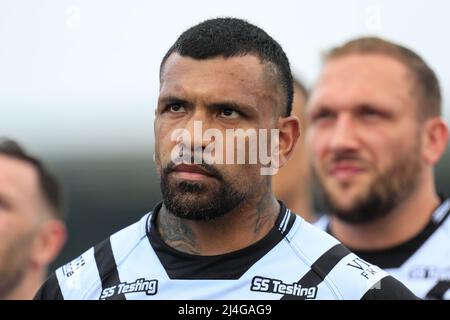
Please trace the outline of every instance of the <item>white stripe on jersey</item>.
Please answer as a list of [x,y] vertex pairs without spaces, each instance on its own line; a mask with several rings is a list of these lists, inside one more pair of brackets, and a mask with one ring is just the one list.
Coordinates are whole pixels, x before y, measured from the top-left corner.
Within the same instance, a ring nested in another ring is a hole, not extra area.
[[442,203],[435,211],[433,214],[433,221],[436,223],[440,223],[443,218],[444,218],[445,214],[449,211],[450,207],[450,199],[448,199]]
[[146,229],[147,221],[149,220],[150,214],[146,214],[136,223],[133,224],[124,229],[123,228],[123,232],[117,232],[110,237],[111,245],[113,249],[114,256],[117,266],[121,265],[128,255],[132,253],[135,248],[140,245],[141,242],[149,242],[141,240],[146,239]]
[[291,218],[291,213],[292,213],[290,209],[285,210],[288,212],[286,213],[287,219],[282,229],[282,233],[284,234],[285,233],[287,228],[289,224],[290,216]]
[[290,216],[289,212],[289,208],[285,213],[281,223],[280,222],[280,226],[279,230],[283,233],[285,229],[285,226],[287,226],[287,222],[289,221],[289,216]]
[[303,218],[297,218],[287,237],[290,240],[293,251],[302,261],[308,265],[312,264],[324,253],[334,246],[339,243],[336,239],[329,235],[321,232],[315,227],[308,223]]
[[[116,260],[119,276],[122,283],[131,283],[139,279],[145,279],[150,281],[158,279],[158,283],[170,281],[169,277],[160,262],[158,257],[147,239],[146,228],[148,221],[150,221],[150,215],[148,214],[142,218],[138,224],[132,225],[133,229],[130,229],[128,233],[117,233],[111,237],[111,244],[115,257],[121,257]],[[127,300],[138,299],[145,299],[150,297],[143,292],[138,292],[134,293],[129,293],[125,294]],[[129,235],[139,235],[139,241],[133,246],[129,245],[130,240]],[[158,299],[162,299],[159,292],[158,293]],[[166,299],[174,299],[173,295]],[[159,286],[158,291],[162,290]]]

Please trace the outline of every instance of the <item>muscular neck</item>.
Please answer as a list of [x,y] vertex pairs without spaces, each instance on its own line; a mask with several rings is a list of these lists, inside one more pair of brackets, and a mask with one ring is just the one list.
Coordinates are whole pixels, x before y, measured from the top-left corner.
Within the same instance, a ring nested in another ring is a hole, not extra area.
[[354,250],[381,250],[390,248],[394,246],[399,245],[411,239],[423,230],[430,220],[432,214],[439,204],[439,199],[435,191],[433,180],[431,177],[424,182],[419,183],[419,187],[404,201],[398,205],[390,212],[382,218],[365,224],[349,224],[332,216],[330,226],[333,235],[337,238],[345,245]]
[[177,217],[168,211],[164,205],[161,208],[157,217],[156,225],[162,239],[165,243],[173,248],[186,253],[200,255],[215,255],[224,254],[244,248],[256,242],[264,237],[274,225],[279,213],[280,207],[274,196],[270,193],[265,193],[240,205],[232,211],[219,218],[208,221],[200,221],[184,219]]

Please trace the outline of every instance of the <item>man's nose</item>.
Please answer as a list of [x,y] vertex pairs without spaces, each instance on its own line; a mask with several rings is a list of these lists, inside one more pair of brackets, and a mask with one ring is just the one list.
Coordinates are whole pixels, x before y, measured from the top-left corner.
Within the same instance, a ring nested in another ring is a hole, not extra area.
[[200,148],[203,150],[212,140],[205,138],[204,131],[212,127],[213,127],[212,120],[209,114],[204,110],[200,109],[194,111],[187,121],[185,125],[185,129],[186,129],[190,136],[191,150],[194,150]]
[[359,134],[357,125],[351,115],[346,114],[338,116],[338,117],[333,128],[329,143],[330,148],[335,151],[353,151],[357,149],[358,145],[358,134]]

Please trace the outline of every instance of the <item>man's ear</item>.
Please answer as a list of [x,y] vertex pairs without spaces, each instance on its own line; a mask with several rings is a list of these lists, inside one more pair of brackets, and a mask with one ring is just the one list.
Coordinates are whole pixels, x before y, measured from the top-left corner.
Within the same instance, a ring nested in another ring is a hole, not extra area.
[[440,159],[445,151],[447,146],[449,137],[449,133],[448,128],[444,121],[439,117],[435,117],[425,121],[422,139],[422,157],[424,161],[428,164],[432,166],[436,164]]
[[279,137],[279,168],[283,167],[293,152],[297,142],[300,136],[300,127],[299,120],[296,116],[292,115],[288,117],[282,117],[278,119]]
[[50,263],[54,261],[59,254],[63,247],[66,241],[67,237],[67,233],[65,225],[61,220],[51,219],[42,223],[38,231],[34,240],[31,256],[31,260],[33,264],[42,267],[47,267]]

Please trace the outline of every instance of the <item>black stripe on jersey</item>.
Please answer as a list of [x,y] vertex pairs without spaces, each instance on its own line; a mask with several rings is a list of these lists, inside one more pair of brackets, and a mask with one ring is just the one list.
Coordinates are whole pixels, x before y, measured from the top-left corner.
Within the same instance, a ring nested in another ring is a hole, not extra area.
[[291,212],[290,215],[288,223],[286,228],[283,233],[286,236],[288,234],[292,227],[296,219],[296,214]]
[[450,291],[450,281],[446,280],[442,280],[444,281],[440,281],[427,293],[426,298],[429,299],[435,299],[442,300],[444,299],[444,295],[449,289]]
[[419,300],[419,298],[412,293],[409,289],[400,282],[391,276],[386,276],[369,289],[360,300]]
[[[111,245],[110,238],[108,238],[103,241],[94,247],[94,255],[97,267],[101,281],[102,285],[102,289],[109,288],[118,285],[120,281]],[[105,299],[112,300],[124,300],[126,299],[124,294],[117,294]]]
[[57,278],[55,273],[53,273],[39,290],[36,294],[33,299],[36,300],[64,300]]
[[[347,256],[350,252],[347,248],[340,244],[336,244],[321,256],[311,265],[311,269],[297,282],[302,288],[306,288],[318,286],[325,278],[328,274],[343,258]],[[280,299],[285,300],[302,300],[306,298],[306,296],[285,295]]]

